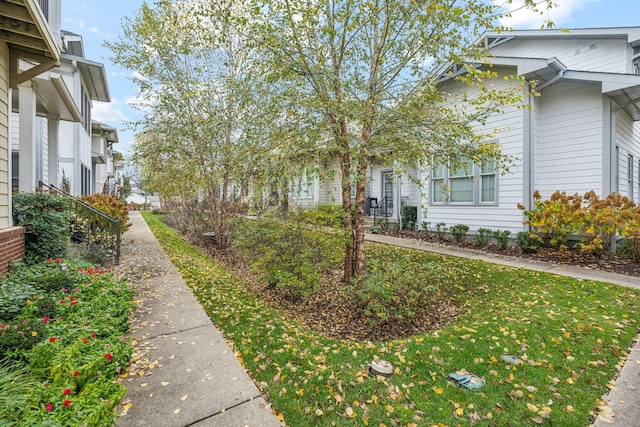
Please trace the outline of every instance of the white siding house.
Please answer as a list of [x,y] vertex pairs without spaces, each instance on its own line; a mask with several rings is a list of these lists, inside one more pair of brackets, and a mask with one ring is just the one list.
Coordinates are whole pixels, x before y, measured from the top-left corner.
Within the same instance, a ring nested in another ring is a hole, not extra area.
[[[450,171],[445,167],[415,171],[419,185],[396,171],[401,168],[391,165],[373,165],[369,171],[366,196],[388,204],[388,216],[399,217],[401,204],[418,205],[418,223],[429,222],[431,227],[438,223],[444,223],[449,227],[459,223],[469,225],[471,233],[482,227],[510,231],[514,234],[524,229],[522,212],[517,208],[518,202],[531,207],[533,191],[538,190],[545,199],[557,190],[582,194],[593,189],[600,197],[616,192],[640,202],[640,27],[616,28],[557,30],[531,30],[502,33],[487,33],[481,41],[489,46],[489,61],[498,75],[493,86],[509,84],[502,78],[506,75],[521,75],[529,82],[523,93],[523,101],[527,108],[510,108],[500,114],[491,116],[479,131],[486,134],[499,130],[495,139],[504,154],[511,156],[514,160],[508,171],[494,170],[491,165],[469,165],[468,172]],[[319,194],[314,195],[314,202],[340,203],[340,182],[338,174],[330,181],[318,186]],[[451,79],[442,79],[443,89],[450,93],[470,89]]]
[[[531,207],[533,190],[539,190],[544,199],[557,190],[582,194],[591,190],[604,197],[614,191],[640,201],[640,126],[640,78],[639,74],[640,27],[627,28],[577,29],[568,31],[548,30],[518,31],[500,34],[487,34],[484,41],[490,45],[491,62],[506,73],[517,74],[536,83],[539,96],[531,96],[526,89],[522,100],[531,107],[524,110],[512,109],[490,119],[483,130],[500,129],[497,140],[503,152],[517,158],[509,173],[495,175],[496,201],[484,204],[476,195],[472,202],[459,203],[448,201],[440,202],[433,197],[434,188],[429,181],[433,176],[433,171],[422,176],[426,192],[421,204],[426,208],[426,220],[433,224],[442,222],[449,226],[460,223],[468,225],[472,232],[481,227],[506,230],[516,233],[524,229],[522,212],[516,208],[517,202]],[[476,174],[474,188],[477,193],[482,187],[482,177]]]

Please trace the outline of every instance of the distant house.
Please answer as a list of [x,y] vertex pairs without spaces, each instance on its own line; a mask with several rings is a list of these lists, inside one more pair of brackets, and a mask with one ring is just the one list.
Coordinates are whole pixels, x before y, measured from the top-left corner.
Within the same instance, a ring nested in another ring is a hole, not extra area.
[[121,179],[122,159],[114,159],[115,150],[112,145],[119,142],[117,130],[118,129],[96,121],[92,121],[92,142],[91,146],[93,179],[92,186],[94,193],[99,192],[112,195],[117,197],[122,185]]
[[[10,260],[21,258],[24,253],[24,230],[20,227],[13,227],[11,215],[11,165],[10,128],[10,112],[18,108],[24,117],[37,115],[37,100],[33,93],[32,79],[48,71],[59,64],[60,56],[59,34],[60,10],[60,2],[55,0],[47,1],[20,0],[11,2],[5,1],[0,2],[0,222],[0,272],[6,271]],[[16,97],[21,101],[18,107],[13,104]],[[30,153],[31,161],[35,161],[36,153]],[[25,132],[36,132],[34,128],[27,129],[25,124]],[[56,83],[52,83],[51,90],[55,90]]]
[[[523,109],[512,108],[489,119],[482,131],[501,129],[496,140],[504,153],[514,157],[516,161],[505,175],[492,164],[476,165],[469,163],[466,168],[451,170],[444,164],[428,170],[417,170],[399,175],[394,164],[370,166],[365,197],[378,207],[368,213],[376,212],[395,218],[401,215],[401,206],[408,204],[418,206],[418,222],[443,223],[449,226],[459,223],[468,225],[472,232],[481,227],[519,232],[523,230],[523,216],[516,204],[531,205],[533,190],[539,190],[543,197],[548,197],[556,190],[583,194],[591,189],[603,196],[615,191],[640,202],[640,35],[640,27],[587,29],[518,31],[486,34],[483,41],[489,46],[490,60],[499,76],[494,85],[504,84],[501,76],[517,74],[537,83],[538,96],[533,96],[530,88],[525,88],[522,99],[531,108]],[[339,175],[336,182],[320,185],[320,180],[314,185],[319,193],[312,196],[314,203],[329,199],[340,204]],[[443,74],[440,85],[451,93],[468,89]]]

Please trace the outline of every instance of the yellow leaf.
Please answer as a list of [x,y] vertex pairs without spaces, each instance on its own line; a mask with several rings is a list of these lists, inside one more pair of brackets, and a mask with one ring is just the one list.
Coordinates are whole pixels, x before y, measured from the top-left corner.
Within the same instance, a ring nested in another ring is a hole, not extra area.
[[385,408],[388,412],[393,413],[395,409],[394,408],[393,406],[389,405],[385,405]]
[[283,413],[279,413],[277,416],[277,417],[280,421],[284,421],[284,417]]
[[564,335],[564,337],[569,338],[571,336],[570,332],[565,332]]
[[540,410],[539,409],[537,406],[530,403],[527,403],[527,406],[530,411],[536,413]]
[[464,412],[464,409],[462,408],[457,408],[455,412],[456,415],[458,416],[462,416]]
[[567,378],[567,383],[571,384],[575,384],[573,383],[575,382],[572,377]]
[[352,417],[354,416],[354,412],[352,408],[351,407],[347,407],[345,411],[345,412],[348,417]]
[[443,393],[443,389],[441,388],[436,388],[435,393],[439,395]]
[[304,389],[299,389],[296,393],[297,395],[302,396],[304,395]]
[[566,412],[572,413],[576,410],[575,409],[572,405],[567,405],[566,410],[568,411]]

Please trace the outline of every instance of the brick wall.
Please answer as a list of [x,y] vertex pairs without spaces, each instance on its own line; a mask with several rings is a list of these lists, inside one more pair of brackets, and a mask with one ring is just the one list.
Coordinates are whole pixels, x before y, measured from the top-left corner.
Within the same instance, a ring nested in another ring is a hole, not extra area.
[[25,247],[24,228],[23,227],[13,227],[1,230],[0,231],[0,273],[6,273],[10,260],[23,259]]

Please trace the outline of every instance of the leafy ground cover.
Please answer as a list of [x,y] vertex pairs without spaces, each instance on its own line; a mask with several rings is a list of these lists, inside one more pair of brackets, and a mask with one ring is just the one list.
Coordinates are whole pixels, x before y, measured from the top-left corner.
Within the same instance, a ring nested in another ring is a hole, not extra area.
[[133,348],[124,335],[129,327],[128,321],[133,308],[132,291],[123,281],[114,279],[107,270],[92,267],[84,262],[65,262],[60,258],[32,266],[18,265],[15,271],[3,278],[0,290],[0,394],[0,424],[10,426],[56,425],[75,426],[111,426],[115,419],[115,410],[126,390],[116,379],[121,369],[125,369]]
[[[248,285],[221,267],[162,223],[158,217],[144,212],[144,217],[178,269],[214,322],[223,332],[282,420],[291,426],[330,425],[420,426],[425,425],[489,425],[493,426],[536,425],[585,426],[593,419],[599,403],[638,329],[640,296],[637,291],[603,283],[579,280],[463,259],[437,257],[443,268],[466,272],[459,282],[461,299],[455,302],[459,312],[450,322],[430,332],[385,341],[358,341],[332,338],[302,325],[268,304]],[[464,370],[481,377],[485,385],[476,391],[465,390],[447,381],[448,373]],[[368,365],[375,356],[389,361],[394,365],[393,376],[386,378],[368,376]],[[433,255],[369,245],[370,255],[387,256],[386,250],[402,253],[416,261],[433,262]],[[504,361],[502,355],[516,356],[518,361]]]

